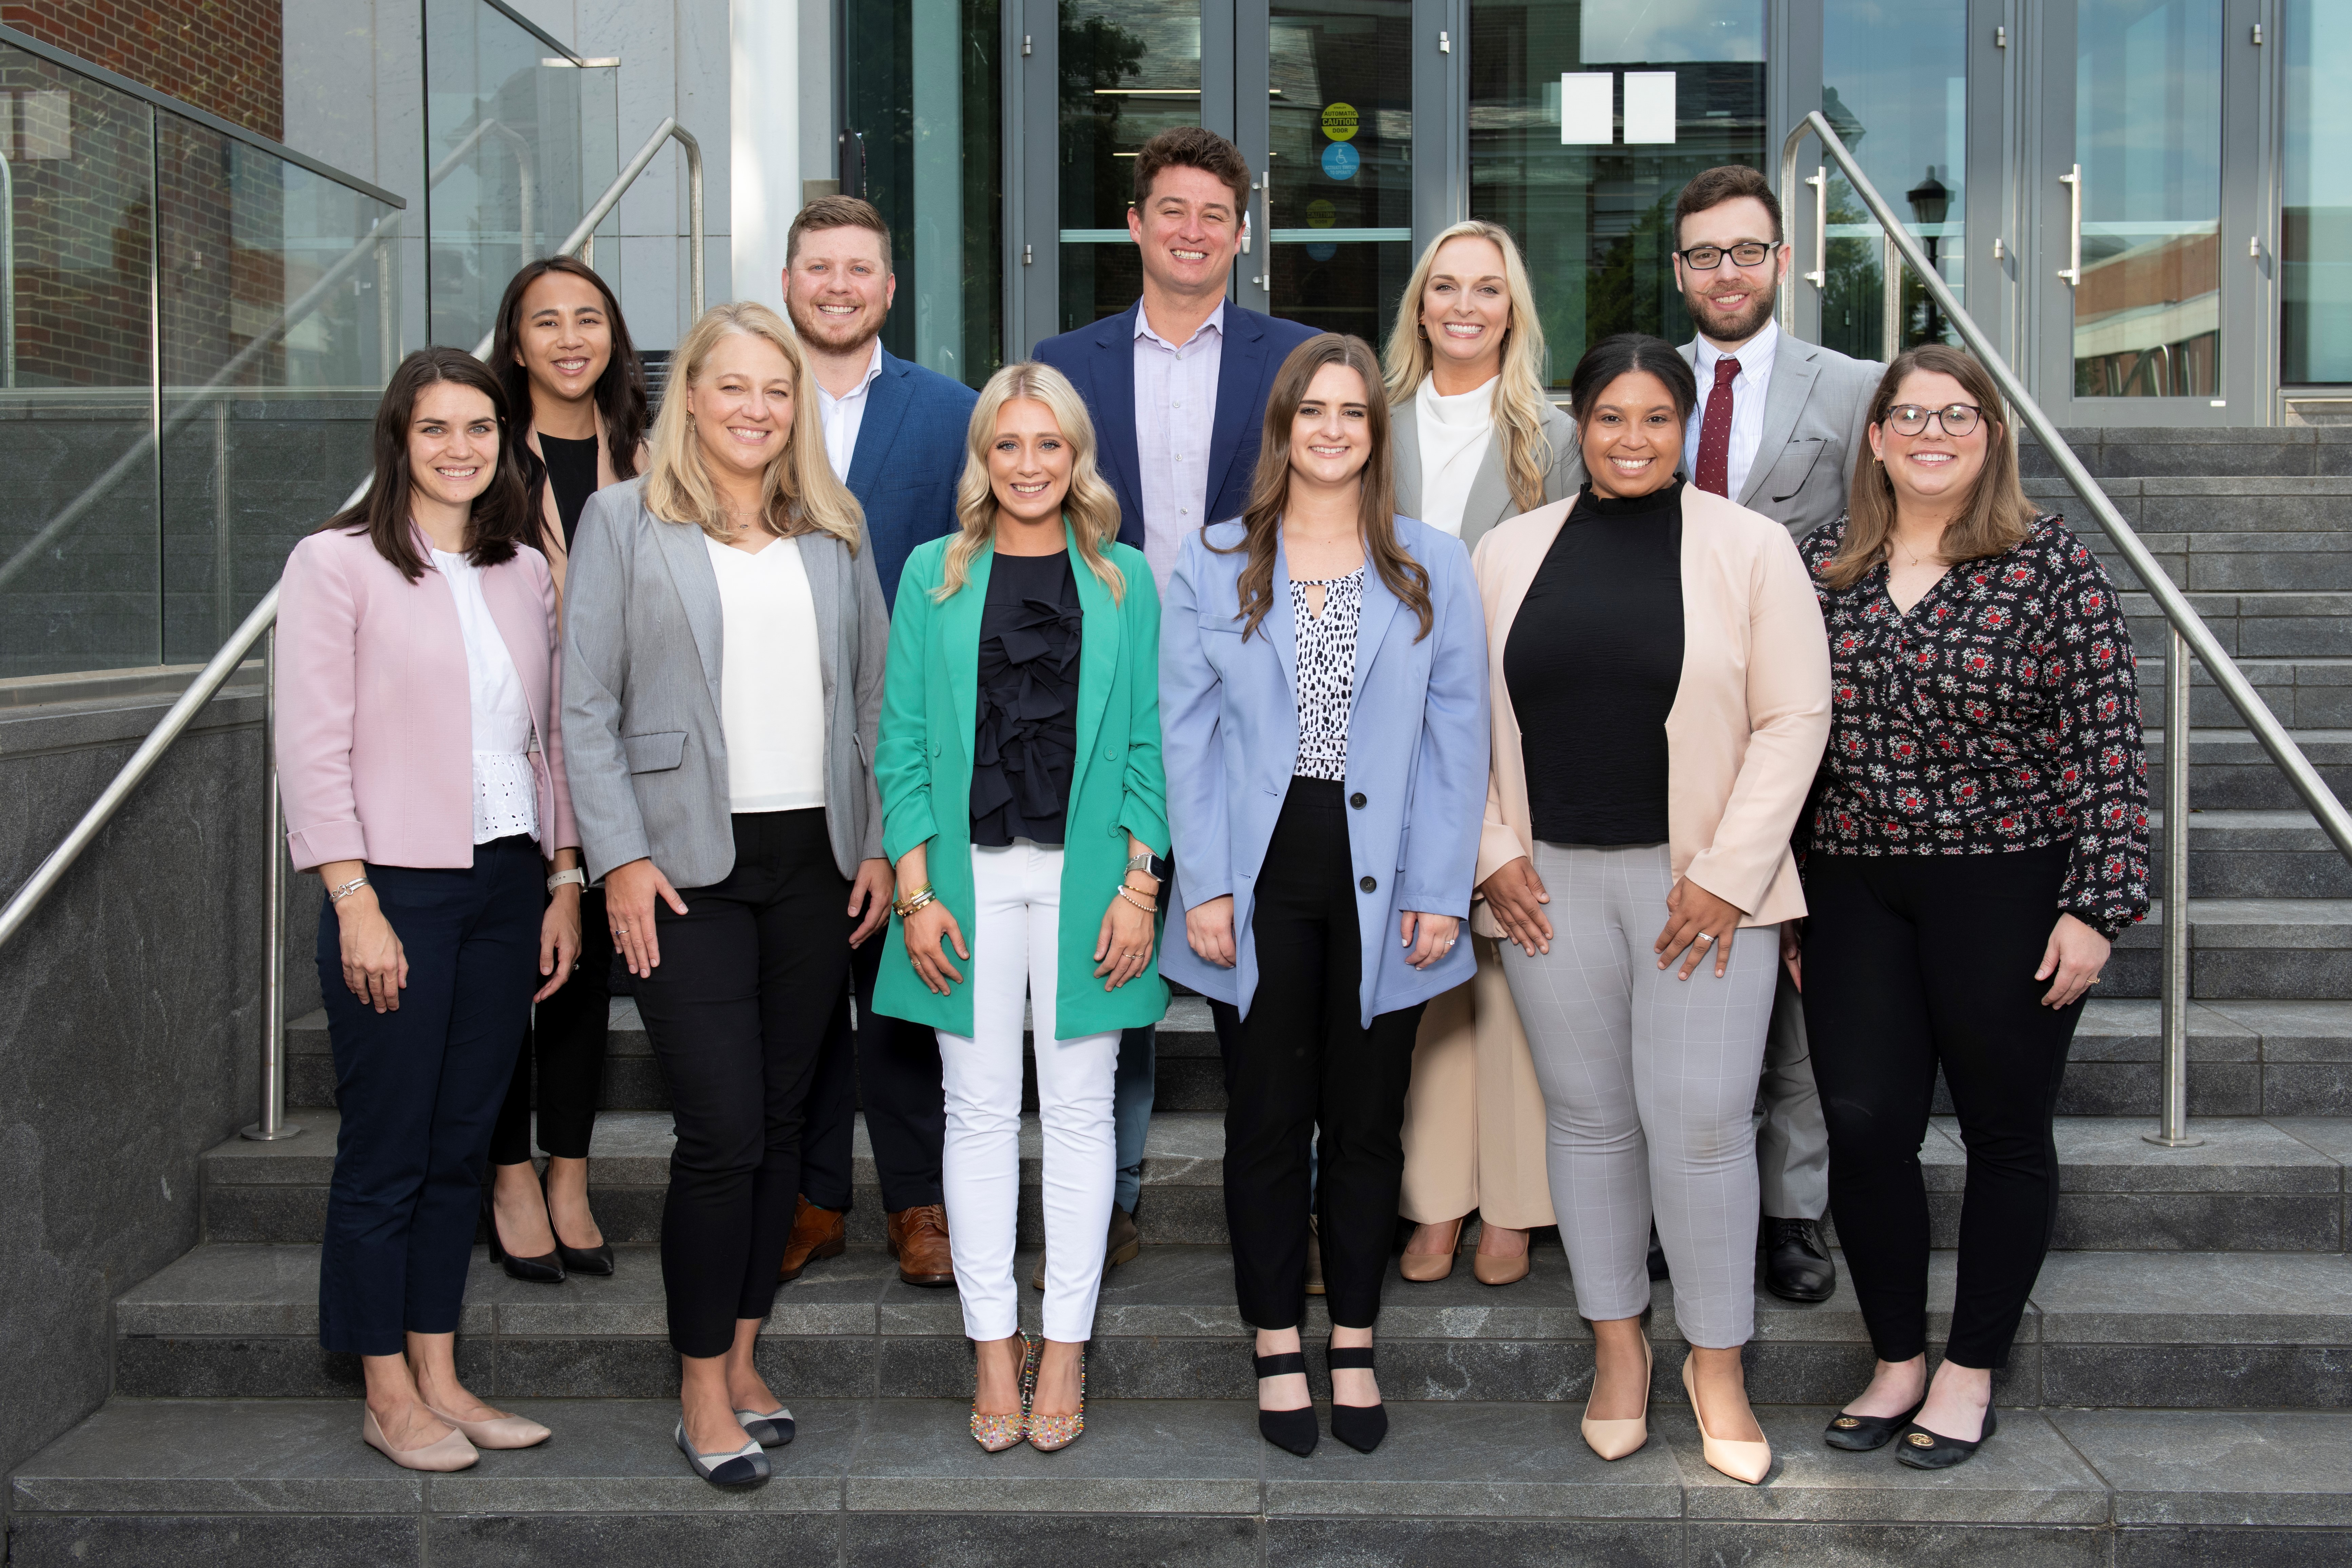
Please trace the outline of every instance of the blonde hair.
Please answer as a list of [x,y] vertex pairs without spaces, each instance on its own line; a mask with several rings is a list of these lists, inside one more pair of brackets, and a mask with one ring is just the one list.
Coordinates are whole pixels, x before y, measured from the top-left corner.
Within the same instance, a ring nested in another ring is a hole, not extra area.
[[755,301],[737,301],[711,307],[694,325],[674,353],[673,373],[653,426],[643,497],[648,511],[664,521],[697,526],[723,542],[732,538],[727,513],[699,449],[684,393],[702,378],[709,357],[722,341],[734,335],[757,338],[776,346],[791,368],[793,386],[793,417],[782,449],[769,462],[762,476],[761,517],[771,531],[781,538],[818,531],[834,535],[855,552],[861,542],[862,512],[857,501],[834,472],[824,448],[814,376],[794,335],[776,312]]
[[1386,397],[1392,406],[1410,399],[1433,372],[1434,353],[1420,321],[1423,297],[1440,249],[1452,239],[1471,236],[1495,243],[1502,257],[1509,310],[1497,385],[1492,401],[1493,417],[1503,437],[1506,477],[1515,505],[1529,511],[1544,504],[1544,480],[1555,456],[1542,425],[1548,404],[1542,383],[1546,355],[1545,342],[1523,258],[1510,233],[1503,226],[1484,220],[1467,220],[1444,228],[1424,249],[1406,284],[1384,357]]
[[1116,495],[1097,472],[1096,432],[1082,399],[1064,373],[1041,363],[1025,361],[997,370],[982,390],[968,426],[966,467],[957,487],[956,510],[961,531],[946,551],[942,580],[931,595],[936,602],[947,599],[965,585],[974,556],[994,540],[998,510],[990,475],[989,456],[1001,410],[1013,400],[1032,400],[1044,405],[1053,415],[1072,452],[1072,478],[1063,509],[1079,557],[1108,589],[1115,604],[1123,600],[1124,574],[1105,553],[1119,533],[1120,510]]

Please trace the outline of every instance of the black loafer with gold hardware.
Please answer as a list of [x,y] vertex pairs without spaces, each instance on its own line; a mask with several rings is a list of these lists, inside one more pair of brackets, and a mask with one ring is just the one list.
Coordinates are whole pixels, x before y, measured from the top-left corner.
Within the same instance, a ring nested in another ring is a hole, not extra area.
[[1847,1451],[1868,1452],[1883,1447],[1914,1419],[1926,1402],[1924,1398],[1906,1411],[1895,1416],[1871,1416],[1842,1412],[1831,1420],[1824,1431],[1824,1442],[1831,1447]]

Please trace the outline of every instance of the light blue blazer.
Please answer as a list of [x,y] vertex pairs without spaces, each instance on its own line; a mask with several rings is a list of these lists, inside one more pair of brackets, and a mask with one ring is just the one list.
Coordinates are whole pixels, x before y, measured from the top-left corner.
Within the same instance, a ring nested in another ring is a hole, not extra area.
[[[1429,574],[1433,625],[1424,639],[1417,617],[1368,569],[1357,645],[1345,783],[1361,946],[1360,1022],[1425,1001],[1470,979],[1475,963],[1468,941],[1423,971],[1410,968],[1397,930],[1406,910],[1467,919],[1486,803],[1490,739],[1485,619],[1467,553],[1458,540],[1402,516],[1395,521],[1400,542]],[[1235,900],[1236,967],[1224,970],[1196,956],[1171,918],[1160,961],[1162,974],[1247,1013],[1259,979],[1252,929],[1255,887],[1297,761],[1297,634],[1285,556],[1276,552],[1271,608],[1255,633],[1243,639],[1237,582],[1247,556],[1208,548],[1238,546],[1244,531],[1239,521],[1212,525],[1185,540],[1164,598],[1160,669],[1161,714],[1177,910],[1230,893]]]

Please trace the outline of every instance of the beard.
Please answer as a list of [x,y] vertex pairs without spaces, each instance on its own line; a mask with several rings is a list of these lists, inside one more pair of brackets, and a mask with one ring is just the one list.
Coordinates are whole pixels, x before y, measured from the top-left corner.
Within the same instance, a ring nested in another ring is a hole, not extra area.
[[1707,293],[1701,289],[1685,290],[1683,298],[1693,321],[1726,342],[1744,342],[1754,335],[1774,313],[1778,285],[1769,282],[1751,291],[1746,308],[1736,317],[1724,321],[1706,308]]
[[844,324],[821,314],[813,303],[789,300],[787,313],[797,334],[828,354],[848,354],[868,348],[881,330],[882,321],[861,315],[851,320],[856,324]]

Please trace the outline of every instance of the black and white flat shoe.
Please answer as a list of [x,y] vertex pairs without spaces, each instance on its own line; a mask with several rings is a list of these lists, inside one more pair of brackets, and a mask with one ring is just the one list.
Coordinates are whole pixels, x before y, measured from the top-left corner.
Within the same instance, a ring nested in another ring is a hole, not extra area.
[[740,1410],[733,1412],[749,1437],[762,1447],[790,1445],[796,1435],[796,1424],[789,1409],[782,1406],[766,1413]]
[[1969,1442],[1937,1434],[1913,1422],[1902,1434],[1896,1457],[1906,1467],[1927,1470],[1948,1468],[1967,1462],[1997,1430],[1997,1413],[1989,1404],[1979,1438]]
[[754,1485],[768,1480],[772,1472],[770,1463],[757,1440],[746,1444],[740,1451],[707,1455],[696,1451],[685,1433],[682,1419],[676,1428],[675,1442],[698,1476],[714,1486],[733,1488]]

